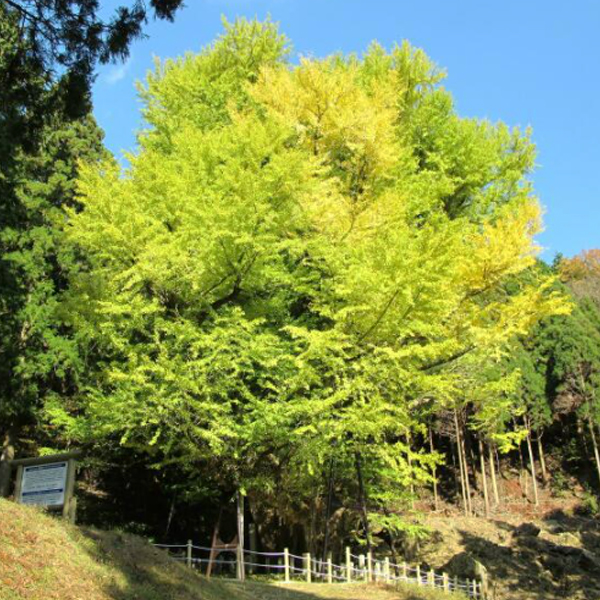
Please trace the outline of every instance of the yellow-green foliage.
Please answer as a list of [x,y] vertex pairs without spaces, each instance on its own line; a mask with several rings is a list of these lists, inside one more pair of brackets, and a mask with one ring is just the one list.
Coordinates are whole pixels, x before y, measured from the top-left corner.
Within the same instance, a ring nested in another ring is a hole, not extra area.
[[304,59],[295,67],[285,62],[287,42],[272,24],[241,21],[226,25],[226,34],[201,53],[158,65],[142,92],[148,124],[127,170],[112,163],[84,168],[78,189],[82,210],[72,211],[66,234],[87,263],[74,277],[64,308],[89,353],[99,358],[74,406],[50,405],[47,413],[72,436],[96,439],[108,434],[152,453],[157,461],[179,461],[202,473],[207,485],[252,488],[281,507],[312,495],[322,484],[325,465],[337,460],[338,472],[353,472],[356,455],[362,455],[371,503],[400,504],[412,485],[427,482],[437,456],[412,453],[405,439],[423,427],[423,405],[447,406],[462,401],[478,388],[480,367],[500,357],[510,341],[527,331],[540,317],[563,310],[561,299],[548,292],[549,280],[530,281],[509,294],[504,284],[534,264],[541,215],[528,178],[535,157],[528,133],[456,116],[450,95],[439,86],[441,75],[422,52],[404,44],[388,53],[375,44],[362,56]]

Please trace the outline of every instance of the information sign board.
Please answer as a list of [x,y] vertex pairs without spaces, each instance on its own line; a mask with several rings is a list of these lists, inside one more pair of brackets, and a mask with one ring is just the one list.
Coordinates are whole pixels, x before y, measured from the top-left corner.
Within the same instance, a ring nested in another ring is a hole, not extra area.
[[68,461],[59,462],[37,465],[27,466],[23,467],[23,472],[21,481],[19,501],[24,504],[30,504],[46,506],[60,506],[65,504],[65,491],[67,483]]

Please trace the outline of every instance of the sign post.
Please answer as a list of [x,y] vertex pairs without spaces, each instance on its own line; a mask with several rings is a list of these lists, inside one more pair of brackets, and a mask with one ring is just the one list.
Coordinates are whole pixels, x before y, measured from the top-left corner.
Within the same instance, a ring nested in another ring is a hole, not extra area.
[[76,501],[74,494],[74,489],[76,466],[76,458],[80,455],[79,451],[36,458],[19,459],[11,461],[11,467],[17,467],[17,473],[15,491],[15,502],[25,504],[43,506],[50,510],[61,510],[63,515],[71,521],[75,521]]

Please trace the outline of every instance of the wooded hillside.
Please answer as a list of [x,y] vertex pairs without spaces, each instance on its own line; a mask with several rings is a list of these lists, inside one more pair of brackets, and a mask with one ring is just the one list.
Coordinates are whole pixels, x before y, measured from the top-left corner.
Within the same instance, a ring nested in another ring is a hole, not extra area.
[[[569,489],[578,488],[586,511],[597,514],[600,488],[600,250],[546,264],[537,258],[542,212],[533,187],[534,147],[530,131],[459,116],[443,83],[444,72],[406,41],[388,51],[375,43],[363,54],[289,62],[289,41],[272,22],[237,20],[199,54],[160,62],[140,87],[145,123],[136,152],[123,167],[102,145],[102,134],[90,113],[74,116],[64,110],[61,81],[41,68],[12,10],[2,5],[0,72],[1,165],[0,360],[0,429],[4,442],[0,471],[0,491],[12,492],[6,464],[10,458],[78,447],[86,452],[80,475],[80,520],[118,526],[159,538],[200,536],[208,541],[219,514],[238,492],[247,497],[248,517],[262,548],[288,547],[322,556],[350,544],[414,555],[428,532],[420,516],[431,509],[487,516],[504,509],[517,497],[535,507]],[[50,111],[39,113],[42,97]]]

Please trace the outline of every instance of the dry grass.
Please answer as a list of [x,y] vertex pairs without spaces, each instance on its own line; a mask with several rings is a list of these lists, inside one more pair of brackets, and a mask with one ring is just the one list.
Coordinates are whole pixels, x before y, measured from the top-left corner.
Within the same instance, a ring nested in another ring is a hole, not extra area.
[[431,591],[407,588],[403,590],[357,584],[336,584],[332,585],[295,583],[290,585],[251,582],[240,584],[234,581],[207,580],[168,558],[164,552],[157,550],[138,537],[120,533],[81,529],[49,516],[38,510],[14,504],[0,499],[0,600],[200,600],[387,600],[440,600],[449,596]]

